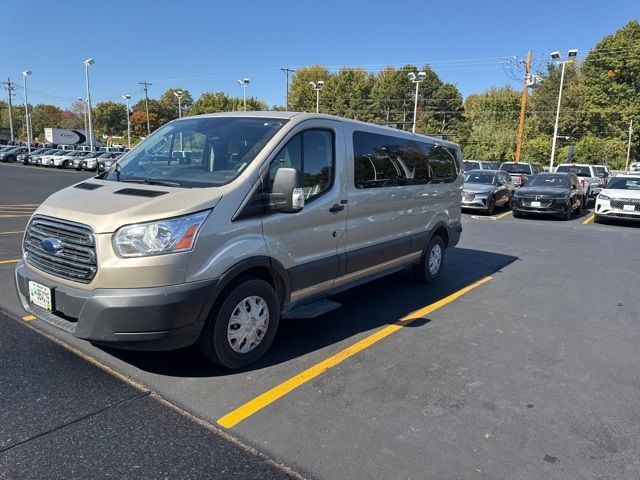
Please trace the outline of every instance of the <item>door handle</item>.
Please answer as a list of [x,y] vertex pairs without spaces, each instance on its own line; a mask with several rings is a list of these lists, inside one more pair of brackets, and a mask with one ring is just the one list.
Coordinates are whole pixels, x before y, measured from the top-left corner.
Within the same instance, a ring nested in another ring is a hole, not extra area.
[[332,213],[336,213],[341,211],[344,210],[344,205],[336,204],[335,204],[328,210]]

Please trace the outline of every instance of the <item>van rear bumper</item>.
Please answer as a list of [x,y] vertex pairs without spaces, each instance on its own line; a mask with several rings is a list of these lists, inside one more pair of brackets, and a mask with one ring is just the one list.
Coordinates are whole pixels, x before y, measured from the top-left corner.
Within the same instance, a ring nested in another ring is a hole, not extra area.
[[[18,295],[24,308],[37,317],[59,328],[76,337],[96,343],[124,349],[141,350],[169,350],[193,344],[198,338],[208,313],[209,299],[217,284],[217,279],[171,286],[131,289],[96,289],[92,291],[85,291],[57,284],[29,269],[21,260],[16,267],[15,276]],[[29,300],[29,281],[34,281],[52,289],[53,308],[51,312],[32,304]]]

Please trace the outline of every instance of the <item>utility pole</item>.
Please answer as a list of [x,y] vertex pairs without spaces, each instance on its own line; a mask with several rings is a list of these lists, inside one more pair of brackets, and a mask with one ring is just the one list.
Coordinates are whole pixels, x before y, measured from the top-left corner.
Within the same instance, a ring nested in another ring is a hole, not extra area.
[[633,128],[633,119],[630,120],[629,130],[628,147],[627,151],[626,164],[625,172],[628,171],[630,159],[630,153],[632,140]]
[[152,134],[151,133],[150,126],[149,114],[148,103],[148,87],[152,85],[150,82],[144,81],[138,84],[142,85],[145,95],[145,105],[146,115],[147,125],[148,135]]
[[518,163],[520,162],[524,128],[528,89],[531,84],[531,75],[532,53],[530,50],[527,55],[527,59],[523,62],[525,70],[521,100],[521,105],[518,130],[517,135],[517,141],[515,157],[515,162]]
[[10,78],[8,78],[7,82],[2,82],[8,92],[9,119],[10,127],[10,133],[11,141],[14,142],[14,130],[12,116],[12,91],[15,87],[15,84],[12,83]]
[[280,70],[284,72],[286,75],[286,96],[285,111],[288,111],[289,103],[289,76],[291,73],[295,73],[295,70],[287,67],[285,68],[280,68]]

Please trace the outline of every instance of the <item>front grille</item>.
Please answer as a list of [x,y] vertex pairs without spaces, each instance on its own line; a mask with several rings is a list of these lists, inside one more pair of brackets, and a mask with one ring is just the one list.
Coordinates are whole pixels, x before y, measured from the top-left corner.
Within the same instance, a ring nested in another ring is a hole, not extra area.
[[536,208],[548,208],[552,205],[552,200],[550,199],[542,198],[528,197],[530,198],[525,197],[522,201],[524,206],[531,207],[533,202],[535,201],[540,202],[540,207],[533,207]]
[[[83,283],[88,283],[95,277],[97,270],[97,261],[95,249],[95,239],[92,229],[88,226],[44,216],[37,216],[30,222],[26,232],[23,247],[26,263],[40,270],[55,276]],[[64,249],[57,253],[50,253],[44,250],[40,242],[45,239],[55,239],[61,241]]]
[[610,204],[613,209],[619,210],[623,210],[624,205],[635,205],[635,211],[640,211],[640,199],[617,199],[612,201],[611,199]]
[[469,202],[473,201],[475,197],[475,193],[469,193],[465,192],[463,195],[463,199],[465,202]]

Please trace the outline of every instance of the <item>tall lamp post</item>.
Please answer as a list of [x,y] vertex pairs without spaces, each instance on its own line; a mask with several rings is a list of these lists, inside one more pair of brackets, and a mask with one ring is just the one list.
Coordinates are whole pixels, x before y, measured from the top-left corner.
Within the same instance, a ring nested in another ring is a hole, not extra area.
[[419,84],[426,79],[426,72],[421,71],[419,72],[412,72],[408,73],[408,77],[416,86],[415,92],[414,109],[413,121],[412,132],[415,133],[416,129],[417,112],[418,100],[419,88]]
[[309,84],[313,89],[316,93],[316,113],[319,113],[319,104],[320,92],[324,87],[324,81],[319,81],[315,82],[311,81],[313,82],[309,82]]
[[83,62],[85,66],[85,73],[86,85],[87,99],[88,121],[89,137],[90,147],[90,151],[93,152],[94,150],[94,143],[92,127],[92,122],[91,99],[90,94],[89,71],[89,67],[95,63],[94,58],[89,58]]
[[25,103],[25,119],[26,123],[27,143],[28,153],[31,154],[31,137],[30,120],[30,116],[28,104],[27,77],[33,73],[29,70],[25,70],[22,74],[23,74],[24,85]]
[[87,116],[86,99],[81,98],[83,97],[78,97],[78,101],[82,103],[83,109],[84,130],[86,136],[88,134],[87,129]]
[[559,117],[560,111],[563,87],[566,64],[574,61],[577,56],[578,50],[574,49],[570,49],[568,52],[568,59],[563,61],[560,60],[561,56],[559,51],[555,51],[551,53],[552,60],[557,64],[561,64],[561,76],[558,99],[552,144],[552,147],[549,170],[553,171],[554,162],[556,146],[558,134]]
[[[178,90],[174,92],[174,94],[178,100],[178,108],[179,118],[182,118],[181,100],[183,96],[183,92],[182,90]],[[182,130],[180,133],[180,150],[183,151],[183,141]],[[245,101],[245,112],[246,110],[246,99]]]
[[130,150],[131,146],[131,133],[130,112],[130,103],[131,95],[127,94],[121,96],[123,97],[121,98],[125,99],[126,103],[127,121],[127,129],[128,147]]
[[249,83],[250,83],[250,79],[249,78],[245,78],[241,80],[237,80],[238,84],[242,85],[243,91],[243,95],[244,111],[248,110],[247,109],[246,100],[246,88]]

